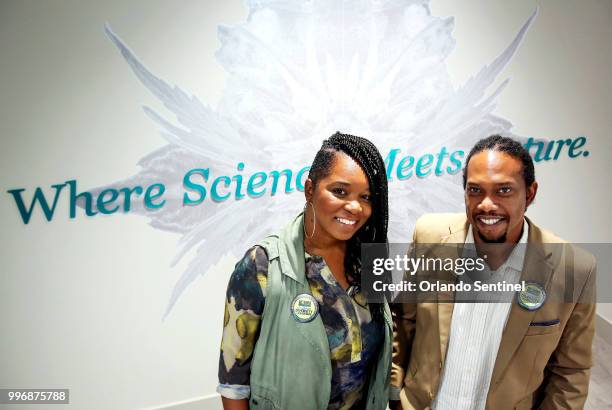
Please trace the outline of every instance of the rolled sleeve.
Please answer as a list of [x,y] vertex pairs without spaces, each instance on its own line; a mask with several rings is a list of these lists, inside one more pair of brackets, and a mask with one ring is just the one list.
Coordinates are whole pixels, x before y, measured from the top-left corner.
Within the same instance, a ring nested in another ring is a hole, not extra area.
[[391,385],[389,389],[389,400],[394,401],[398,401],[400,400],[400,396],[401,388],[396,386]]
[[216,391],[223,397],[236,400],[247,399],[250,397],[250,386],[246,385],[238,385],[222,384],[218,384]]

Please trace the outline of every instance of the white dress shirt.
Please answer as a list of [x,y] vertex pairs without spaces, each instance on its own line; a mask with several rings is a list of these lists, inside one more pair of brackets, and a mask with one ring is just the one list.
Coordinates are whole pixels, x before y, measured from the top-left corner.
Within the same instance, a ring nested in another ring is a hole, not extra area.
[[[502,303],[455,303],[452,316],[448,348],[440,385],[432,406],[436,410],[460,410],[485,409],[492,374],[503,331],[513,302]],[[494,283],[504,281],[515,284],[519,283],[525,257],[525,245],[515,247],[504,264],[495,271],[488,270],[490,277],[489,282]],[[522,235],[518,243],[527,244],[529,225],[524,220]],[[465,244],[474,244],[473,230],[470,224]],[[496,295],[478,291],[478,299],[496,297]]]

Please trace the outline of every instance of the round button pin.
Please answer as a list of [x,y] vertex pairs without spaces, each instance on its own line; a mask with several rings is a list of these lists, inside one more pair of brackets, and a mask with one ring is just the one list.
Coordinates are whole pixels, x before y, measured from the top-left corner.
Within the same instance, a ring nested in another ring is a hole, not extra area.
[[291,304],[291,313],[293,318],[297,321],[301,323],[306,323],[311,321],[315,318],[318,313],[319,307],[317,302],[311,294],[304,293],[296,296]]
[[539,309],[544,303],[546,299],[546,293],[543,287],[537,283],[529,282],[525,284],[525,288],[517,294],[517,301],[520,306],[525,309],[531,311]]

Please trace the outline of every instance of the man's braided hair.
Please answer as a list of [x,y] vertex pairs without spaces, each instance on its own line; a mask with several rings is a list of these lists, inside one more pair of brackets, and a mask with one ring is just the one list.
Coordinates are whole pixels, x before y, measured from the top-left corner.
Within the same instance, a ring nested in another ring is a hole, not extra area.
[[[379,151],[369,140],[356,136],[337,132],[324,141],[314,160],[309,172],[308,178],[312,180],[315,188],[318,181],[328,176],[334,163],[336,152],[343,152],[359,164],[367,177],[369,185],[372,214],[368,220],[347,243],[347,248],[345,258],[345,270],[348,282],[354,286],[361,286],[361,243],[387,243],[388,217],[388,187],[385,164]],[[382,305],[378,303],[370,303],[370,309],[373,319],[382,320]]]
[[465,166],[463,170],[463,187],[466,188],[467,180],[467,170],[470,159],[476,154],[483,151],[488,150],[506,153],[522,162],[522,174],[526,187],[529,188],[535,180],[535,171],[533,161],[527,149],[519,142],[508,137],[504,137],[499,135],[492,135],[478,141],[470,151],[465,162]]

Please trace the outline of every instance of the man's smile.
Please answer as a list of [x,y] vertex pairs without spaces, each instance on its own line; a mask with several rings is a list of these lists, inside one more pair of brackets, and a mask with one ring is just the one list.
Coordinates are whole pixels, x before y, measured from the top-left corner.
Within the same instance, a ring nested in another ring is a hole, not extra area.
[[505,221],[505,217],[498,215],[478,215],[476,218],[477,221],[489,226],[495,225]]

